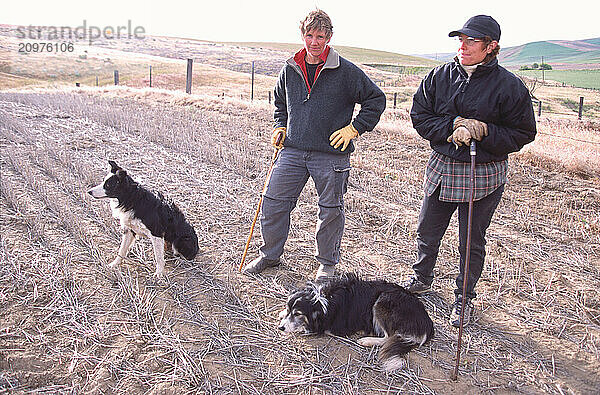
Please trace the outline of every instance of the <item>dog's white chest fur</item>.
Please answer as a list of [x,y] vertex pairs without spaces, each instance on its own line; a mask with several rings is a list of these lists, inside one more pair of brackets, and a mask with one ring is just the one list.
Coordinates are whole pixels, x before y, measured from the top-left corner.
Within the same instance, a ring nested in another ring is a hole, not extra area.
[[110,205],[113,217],[119,220],[122,230],[131,229],[136,235],[141,236],[150,237],[151,233],[149,229],[145,226],[141,220],[137,218],[135,218],[132,211],[125,211],[118,207],[118,200],[110,198]]

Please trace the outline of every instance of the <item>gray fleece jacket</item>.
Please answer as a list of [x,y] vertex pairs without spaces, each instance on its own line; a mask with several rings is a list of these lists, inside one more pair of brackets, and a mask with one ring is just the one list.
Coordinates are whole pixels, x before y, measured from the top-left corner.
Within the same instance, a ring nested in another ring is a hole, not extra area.
[[[284,146],[300,149],[342,154],[346,154],[355,151],[352,141],[343,153],[340,146],[336,149],[330,146],[329,137],[333,132],[346,126],[351,122],[360,134],[373,130],[385,108],[386,102],[385,95],[363,71],[351,62],[342,57],[331,47],[326,61],[314,82],[310,94],[300,67],[292,57],[287,60],[279,75],[279,79],[274,91],[276,109],[274,113],[275,127],[287,127]],[[360,104],[361,108],[356,117],[352,120],[355,104]]]

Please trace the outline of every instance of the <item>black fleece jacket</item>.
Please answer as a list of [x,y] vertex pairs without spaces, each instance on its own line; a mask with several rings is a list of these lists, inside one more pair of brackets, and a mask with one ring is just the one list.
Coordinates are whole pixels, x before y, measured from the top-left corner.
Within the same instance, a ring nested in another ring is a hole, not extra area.
[[413,103],[410,115],[415,129],[424,138],[430,141],[432,149],[442,154],[461,161],[470,162],[469,148],[463,145],[457,150],[453,144],[446,141],[453,131],[453,121],[458,116],[475,119],[488,123],[488,135],[478,142],[476,161],[482,163],[506,160],[509,153],[518,151],[526,144],[534,140],[536,133],[536,123],[530,95],[527,89],[519,78],[499,65],[496,59],[484,65],[479,65],[470,78],[455,58],[455,61],[436,67],[424,78],[413,98]]

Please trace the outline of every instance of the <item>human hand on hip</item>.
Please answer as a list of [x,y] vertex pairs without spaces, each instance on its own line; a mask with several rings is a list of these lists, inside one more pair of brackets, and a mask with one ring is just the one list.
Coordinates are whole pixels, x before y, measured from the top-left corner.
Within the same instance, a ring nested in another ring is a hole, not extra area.
[[351,123],[343,128],[338,130],[331,134],[329,139],[330,141],[330,145],[337,149],[341,144],[342,146],[341,151],[345,151],[345,150],[353,138],[356,138],[359,134]]

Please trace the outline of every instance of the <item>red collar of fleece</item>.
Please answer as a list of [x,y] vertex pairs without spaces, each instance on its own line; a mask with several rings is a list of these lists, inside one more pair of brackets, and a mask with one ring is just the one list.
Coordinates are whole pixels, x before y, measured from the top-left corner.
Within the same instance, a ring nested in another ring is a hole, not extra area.
[[[311,89],[308,83],[308,78],[306,68],[305,55],[306,57],[307,52],[304,47],[294,55],[294,60],[298,65],[301,68],[307,88],[310,94]],[[327,59],[330,49],[330,48],[327,44],[324,50],[319,56],[319,59],[323,61],[317,68],[315,75],[315,81]]]

